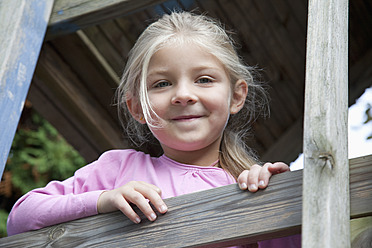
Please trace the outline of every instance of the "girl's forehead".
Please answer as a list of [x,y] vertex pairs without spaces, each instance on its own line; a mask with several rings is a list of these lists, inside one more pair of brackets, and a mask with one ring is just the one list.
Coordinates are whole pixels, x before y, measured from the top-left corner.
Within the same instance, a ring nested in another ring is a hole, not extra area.
[[[184,41],[178,43],[172,42],[166,42],[160,45],[154,52],[151,56],[150,61],[155,57],[158,57],[160,54],[164,56],[164,54],[171,55],[167,58],[176,60],[180,58],[181,55],[186,56],[190,54],[196,57],[194,59],[201,58],[207,58],[218,61],[218,63],[222,64],[222,61],[216,55],[216,49],[213,47],[195,42],[186,40],[182,40]],[[170,56],[173,55],[174,57]]]
[[176,44],[171,43],[163,46],[154,53],[151,57],[148,66],[148,73],[151,73],[152,69],[156,68],[156,70],[165,70],[166,68],[173,67],[177,65],[181,66],[197,68],[219,68],[224,67],[222,62],[208,49],[199,45],[194,43],[190,43]]

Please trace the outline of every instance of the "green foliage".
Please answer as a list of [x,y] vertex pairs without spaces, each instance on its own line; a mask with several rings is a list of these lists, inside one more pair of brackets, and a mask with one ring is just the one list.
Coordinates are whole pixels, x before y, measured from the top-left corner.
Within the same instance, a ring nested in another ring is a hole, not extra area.
[[[26,120],[27,124],[21,124],[18,128],[11,149],[5,169],[11,172],[12,178],[13,193],[18,192],[24,194],[35,188],[44,187],[49,181],[56,180],[63,180],[73,175],[77,169],[86,164],[85,160],[80,156],[76,150],[67,143],[54,127],[39,115],[32,110],[31,118]],[[9,212],[4,209],[0,209],[0,237],[6,236],[6,223]],[[3,201],[7,198],[2,197],[3,202],[2,206],[9,205]],[[18,197],[13,195],[14,200]]]
[[2,209],[0,209],[0,237],[4,237],[7,236],[6,226],[7,220],[9,213],[6,211]]
[[62,180],[73,175],[75,170],[85,164],[85,160],[68,144],[51,124],[34,112],[31,118],[33,123],[38,126],[37,130],[25,129],[19,129],[14,139],[6,168],[12,172],[12,181],[13,185],[21,190],[23,194],[35,188],[45,186],[50,180]]

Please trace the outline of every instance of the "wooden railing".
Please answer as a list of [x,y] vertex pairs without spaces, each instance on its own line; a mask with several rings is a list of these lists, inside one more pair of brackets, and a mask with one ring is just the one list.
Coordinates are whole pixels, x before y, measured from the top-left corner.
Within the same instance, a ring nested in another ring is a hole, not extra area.
[[[169,208],[169,212],[161,216],[153,223],[148,221],[142,216],[143,220],[142,224],[134,224],[120,212],[99,215],[73,221],[42,229],[0,239],[0,247],[146,247],[193,247],[197,246],[210,247],[220,247],[241,244],[252,244],[258,241],[301,233],[302,203],[302,170],[273,176],[267,189],[252,193],[240,190],[236,184],[167,199],[165,201]],[[350,160],[350,181],[351,219],[359,218],[372,215],[372,155]],[[372,236],[367,236],[368,242],[372,242]]]

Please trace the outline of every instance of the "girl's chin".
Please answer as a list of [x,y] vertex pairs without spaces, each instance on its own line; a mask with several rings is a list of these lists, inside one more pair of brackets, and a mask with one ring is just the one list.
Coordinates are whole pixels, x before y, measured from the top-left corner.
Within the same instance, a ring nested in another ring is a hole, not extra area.
[[210,148],[211,149],[215,151],[218,151],[220,146],[220,139],[210,142],[205,142],[208,140],[205,138],[201,139],[199,139],[191,141],[192,140],[173,140],[173,142],[163,142],[165,143],[160,142],[162,147],[163,147],[163,150],[167,150],[167,149],[180,152],[194,152],[203,151],[207,152]]

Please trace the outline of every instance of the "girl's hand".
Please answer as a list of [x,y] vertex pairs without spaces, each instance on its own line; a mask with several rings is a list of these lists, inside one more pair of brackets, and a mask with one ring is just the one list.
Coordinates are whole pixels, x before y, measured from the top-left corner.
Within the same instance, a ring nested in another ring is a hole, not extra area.
[[269,180],[272,175],[281,173],[289,171],[289,166],[284,163],[280,162],[273,163],[275,164],[269,163],[265,163],[262,167],[256,164],[252,166],[250,170],[245,170],[239,175],[238,180],[239,187],[243,190],[247,189],[252,192],[256,192],[259,188],[263,189],[267,187]]
[[153,204],[158,211],[163,214],[167,212],[167,207],[163,201],[161,197],[161,191],[157,186],[144,182],[136,181],[132,181],[120,187],[113,190],[103,192],[100,196],[97,203],[97,207],[98,213],[105,213],[114,211],[119,210],[124,213],[127,217],[135,223],[140,223],[141,219],[132,208],[129,203],[135,204],[145,215],[150,221],[154,221],[157,217],[155,213],[151,207],[149,201]]

